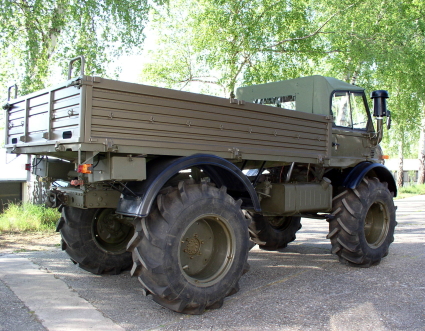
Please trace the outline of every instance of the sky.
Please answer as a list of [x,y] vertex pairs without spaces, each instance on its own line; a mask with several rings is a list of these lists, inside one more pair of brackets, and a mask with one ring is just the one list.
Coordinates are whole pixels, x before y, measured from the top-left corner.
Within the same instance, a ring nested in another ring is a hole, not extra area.
[[122,70],[120,74],[118,79],[122,81],[130,82],[135,83],[144,83],[140,81],[140,75],[144,61],[145,56],[141,55],[127,55],[125,56],[121,56],[117,62]]
[[[143,49],[141,54],[135,55],[125,55],[121,56],[118,60],[111,64],[110,72],[114,72],[117,67],[121,67],[121,72],[119,76],[118,80],[134,83],[143,83],[140,77],[143,65],[149,59],[148,55],[149,51],[153,50],[157,47],[156,44],[157,34],[154,29],[151,28],[148,22],[144,30],[145,36],[146,36],[143,45]],[[135,49],[135,53],[137,53]]]

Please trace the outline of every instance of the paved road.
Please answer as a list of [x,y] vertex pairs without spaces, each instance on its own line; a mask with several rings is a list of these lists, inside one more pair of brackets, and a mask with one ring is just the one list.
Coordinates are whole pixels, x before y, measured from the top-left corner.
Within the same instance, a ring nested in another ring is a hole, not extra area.
[[280,252],[266,252],[255,248],[251,251],[249,259],[251,270],[240,281],[241,290],[233,296],[226,299],[223,307],[218,310],[208,311],[200,316],[181,315],[162,308],[147,297],[143,297],[140,284],[127,273],[116,276],[96,276],[76,268],[60,250],[13,254],[0,257],[0,330],[136,330],[309,330],[425,330],[425,195],[396,201],[398,206],[396,235],[388,256],[377,266],[365,269],[348,267],[339,263],[330,253],[330,242],[325,239],[327,222],[305,219],[296,241]]

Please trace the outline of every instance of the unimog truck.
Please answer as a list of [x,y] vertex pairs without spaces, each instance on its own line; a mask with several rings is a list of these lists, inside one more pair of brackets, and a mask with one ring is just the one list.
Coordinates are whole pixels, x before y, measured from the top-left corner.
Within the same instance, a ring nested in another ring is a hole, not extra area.
[[[371,115],[364,89],[333,78],[315,76],[238,88],[235,97],[228,99],[106,79],[84,74],[84,57],[70,60],[68,80],[53,87],[18,98],[11,99],[13,87],[9,88],[8,101],[4,107],[6,115],[6,148],[8,153],[33,155],[32,172],[41,180],[60,183],[49,190],[47,204],[62,211],[57,226],[62,238],[62,248],[79,267],[96,274],[115,274],[128,269],[139,279],[146,295],[151,295],[156,302],[176,312],[195,314],[222,306],[224,298],[238,291],[238,280],[249,268],[247,261],[249,251],[255,243],[265,250],[279,250],[294,240],[302,217],[327,220],[332,251],[342,263],[353,266],[368,267],[379,263],[388,253],[396,224],[393,198],[397,193],[394,179],[383,163],[383,155],[379,143],[382,138],[385,118],[391,114],[386,108],[387,91],[371,92],[374,108]],[[70,74],[77,63],[81,66],[80,76],[72,79]]]

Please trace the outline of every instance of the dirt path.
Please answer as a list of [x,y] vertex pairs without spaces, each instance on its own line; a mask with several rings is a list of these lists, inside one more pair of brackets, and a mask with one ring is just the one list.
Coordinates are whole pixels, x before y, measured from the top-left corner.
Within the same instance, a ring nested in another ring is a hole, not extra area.
[[60,234],[55,232],[49,233],[38,232],[34,233],[0,233],[0,255],[3,255],[17,252],[30,251],[35,251],[50,250],[55,248],[59,248],[60,244]]

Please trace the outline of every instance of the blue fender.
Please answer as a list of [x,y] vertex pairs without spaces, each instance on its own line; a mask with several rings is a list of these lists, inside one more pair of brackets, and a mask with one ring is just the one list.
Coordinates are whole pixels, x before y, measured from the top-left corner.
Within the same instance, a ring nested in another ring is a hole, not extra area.
[[245,176],[239,168],[227,160],[213,155],[203,154],[196,154],[186,157],[160,157],[147,163],[147,179],[142,182],[131,182],[127,184],[128,189],[122,195],[117,207],[116,213],[129,216],[146,217],[150,212],[152,205],[161,189],[163,188],[167,181],[182,170],[194,167],[198,167],[206,172],[218,187],[225,185],[230,188],[245,192],[249,194],[253,207],[257,212],[261,211],[260,203],[258,197],[254,188],[247,176]]
[[389,191],[393,193],[395,198],[397,195],[397,187],[393,176],[389,170],[383,165],[379,163],[366,162],[362,162],[353,168],[346,177],[342,186],[353,189],[357,187],[365,176],[370,172],[373,171],[378,179],[382,182],[387,182]]

